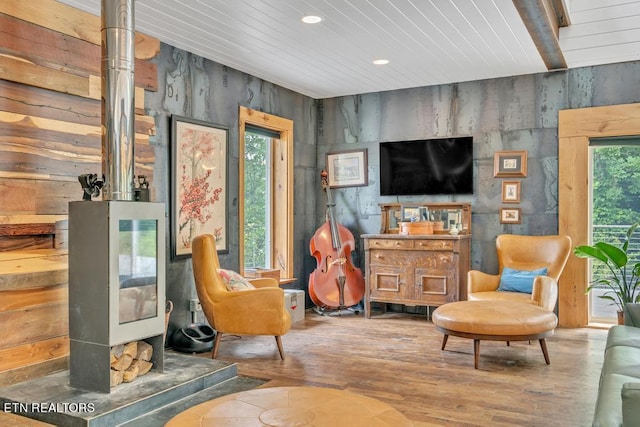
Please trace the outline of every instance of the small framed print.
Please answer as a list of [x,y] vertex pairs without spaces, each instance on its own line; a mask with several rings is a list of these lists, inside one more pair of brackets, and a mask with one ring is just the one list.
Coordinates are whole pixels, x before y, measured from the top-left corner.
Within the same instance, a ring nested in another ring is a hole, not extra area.
[[521,208],[500,208],[500,224],[521,224]]
[[420,208],[418,207],[410,207],[412,208],[407,207],[403,207],[402,212],[403,212],[402,217],[403,221],[411,222],[420,221]]
[[502,181],[502,203],[519,203],[521,198],[521,185],[520,181]]
[[499,151],[494,154],[494,177],[527,177],[527,153],[526,149],[521,151]]
[[343,187],[365,186],[368,185],[367,168],[367,149],[361,149],[359,150],[352,150],[340,152],[326,153],[326,165],[328,173],[328,183],[330,188]]

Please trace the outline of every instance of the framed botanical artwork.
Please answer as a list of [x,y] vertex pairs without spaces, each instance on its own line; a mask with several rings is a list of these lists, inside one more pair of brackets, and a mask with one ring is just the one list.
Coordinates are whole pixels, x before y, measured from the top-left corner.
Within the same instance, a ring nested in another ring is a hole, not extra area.
[[328,174],[328,183],[330,188],[343,187],[364,186],[368,185],[367,164],[367,149],[359,149],[339,152],[327,153],[326,158],[326,166]]
[[499,151],[494,153],[494,177],[527,177],[527,153],[526,149],[521,151]]
[[500,208],[500,223],[505,224],[521,224],[521,208]]
[[218,252],[223,253],[228,252],[227,224],[228,208],[227,172],[228,128],[198,120],[173,115],[172,120],[171,163],[171,179],[170,186],[171,196],[170,241],[172,258],[183,258],[191,256],[191,240],[202,233],[215,235]]
[[502,181],[502,203],[519,203],[521,198],[521,185],[520,181]]

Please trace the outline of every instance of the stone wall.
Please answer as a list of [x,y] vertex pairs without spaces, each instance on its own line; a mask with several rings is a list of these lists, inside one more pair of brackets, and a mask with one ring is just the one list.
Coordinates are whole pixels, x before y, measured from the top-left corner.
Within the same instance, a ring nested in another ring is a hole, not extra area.
[[[339,189],[333,192],[339,221],[351,229],[354,235],[378,232],[380,221],[378,206],[379,202],[430,201],[466,201],[472,203],[472,268],[496,273],[495,237],[503,233],[530,234],[556,234],[558,229],[557,186],[558,162],[558,112],[563,109],[640,102],[640,61],[619,64],[584,68],[561,72],[527,75],[326,99],[319,102],[318,139],[318,171],[324,168],[326,152],[368,148],[368,186]],[[378,143],[384,141],[461,136],[474,136],[474,194],[469,196],[379,197],[379,158]],[[493,178],[494,152],[503,150],[528,150],[528,176],[521,179],[521,202],[511,207],[521,207],[523,216],[521,224],[500,224],[498,211],[501,206],[501,178]],[[317,219],[321,221],[324,210],[324,199],[317,198]]]
[[[155,119],[157,131],[151,142],[156,151],[155,184],[157,201],[169,201],[171,115],[187,116],[229,127],[229,253],[219,256],[224,268],[238,269],[238,230],[237,213],[238,171],[238,106],[241,105],[294,120],[295,148],[295,273],[298,280],[292,287],[306,290],[308,276],[316,267],[315,259],[309,255],[309,239],[324,220],[326,200],[320,184],[319,173],[325,166],[326,152],[368,148],[369,186],[333,190],[338,220],[352,231],[358,244],[354,252],[354,265],[364,268],[360,234],[378,232],[380,222],[378,202],[424,200],[418,196],[397,198],[379,197],[378,170],[379,161],[378,142],[383,141],[470,135],[474,137],[474,195],[461,197],[429,196],[430,201],[468,201],[472,203],[473,223],[472,268],[497,272],[494,244],[495,238],[500,233],[545,234],[557,233],[557,169],[558,165],[557,134],[558,111],[563,109],[640,102],[640,62],[581,68],[569,71],[519,76],[316,100],[164,44],[157,59],[159,76],[158,93],[147,93],[146,108]],[[501,203],[501,179],[493,178],[493,154],[501,150],[528,150],[528,176],[522,179],[522,225],[500,225],[498,214]],[[187,303],[195,294],[190,260],[170,261],[167,279],[167,297],[176,303],[170,329],[183,326],[191,321]]]
[[[239,266],[238,241],[238,107],[242,106],[294,120],[294,169],[296,196],[294,201],[295,275],[300,279],[290,287],[303,289],[306,285],[302,259],[308,257],[308,243],[315,226],[316,215],[313,197],[297,197],[301,194],[311,195],[315,192],[316,148],[316,101],[307,97],[162,43],[160,53],[157,58],[158,68],[158,92],[147,94],[145,106],[149,115],[155,117],[156,135],[150,138],[156,154],[154,170],[156,195],[155,201],[166,202],[167,212],[170,212],[170,167],[171,115],[190,117],[229,128],[228,193],[228,221],[229,253],[220,255],[220,262],[223,268],[237,270]],[[169,248],[167,248],[168,271],[167,276],[167,298],[174,302],[174,311],[171,317],[170,332],[191,322],[189,299],[196,297],[190,258],[185,260],[171,260]],[[200,312],[198,321],[204,320]],[[167,222],[167,237],[170,232]]]

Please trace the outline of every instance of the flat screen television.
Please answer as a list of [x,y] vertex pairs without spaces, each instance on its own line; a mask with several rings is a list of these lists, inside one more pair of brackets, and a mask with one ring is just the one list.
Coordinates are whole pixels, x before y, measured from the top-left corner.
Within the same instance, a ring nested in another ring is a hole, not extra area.
[[380,196],[419,195],[450,195],[473,194],[473,136],[446,138],[380,142]]

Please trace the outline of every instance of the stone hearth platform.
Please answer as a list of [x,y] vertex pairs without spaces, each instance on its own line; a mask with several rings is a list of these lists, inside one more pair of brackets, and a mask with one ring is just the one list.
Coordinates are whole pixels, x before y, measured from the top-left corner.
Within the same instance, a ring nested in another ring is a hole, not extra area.
[[75,426],[107,427],[134,425],[138,427],[162,425],[178,413],[190,407],[214,398],[254,388],[266,382],[257,378],[237,377],[237,364],[168,351],[164,354],[164,373],[151,372],[131,382],[117,386],[108,394],[84,391],[70,387],[68,370],[37,378],[0,389],[0,425],[4,417],[19,415],[54,425]]

